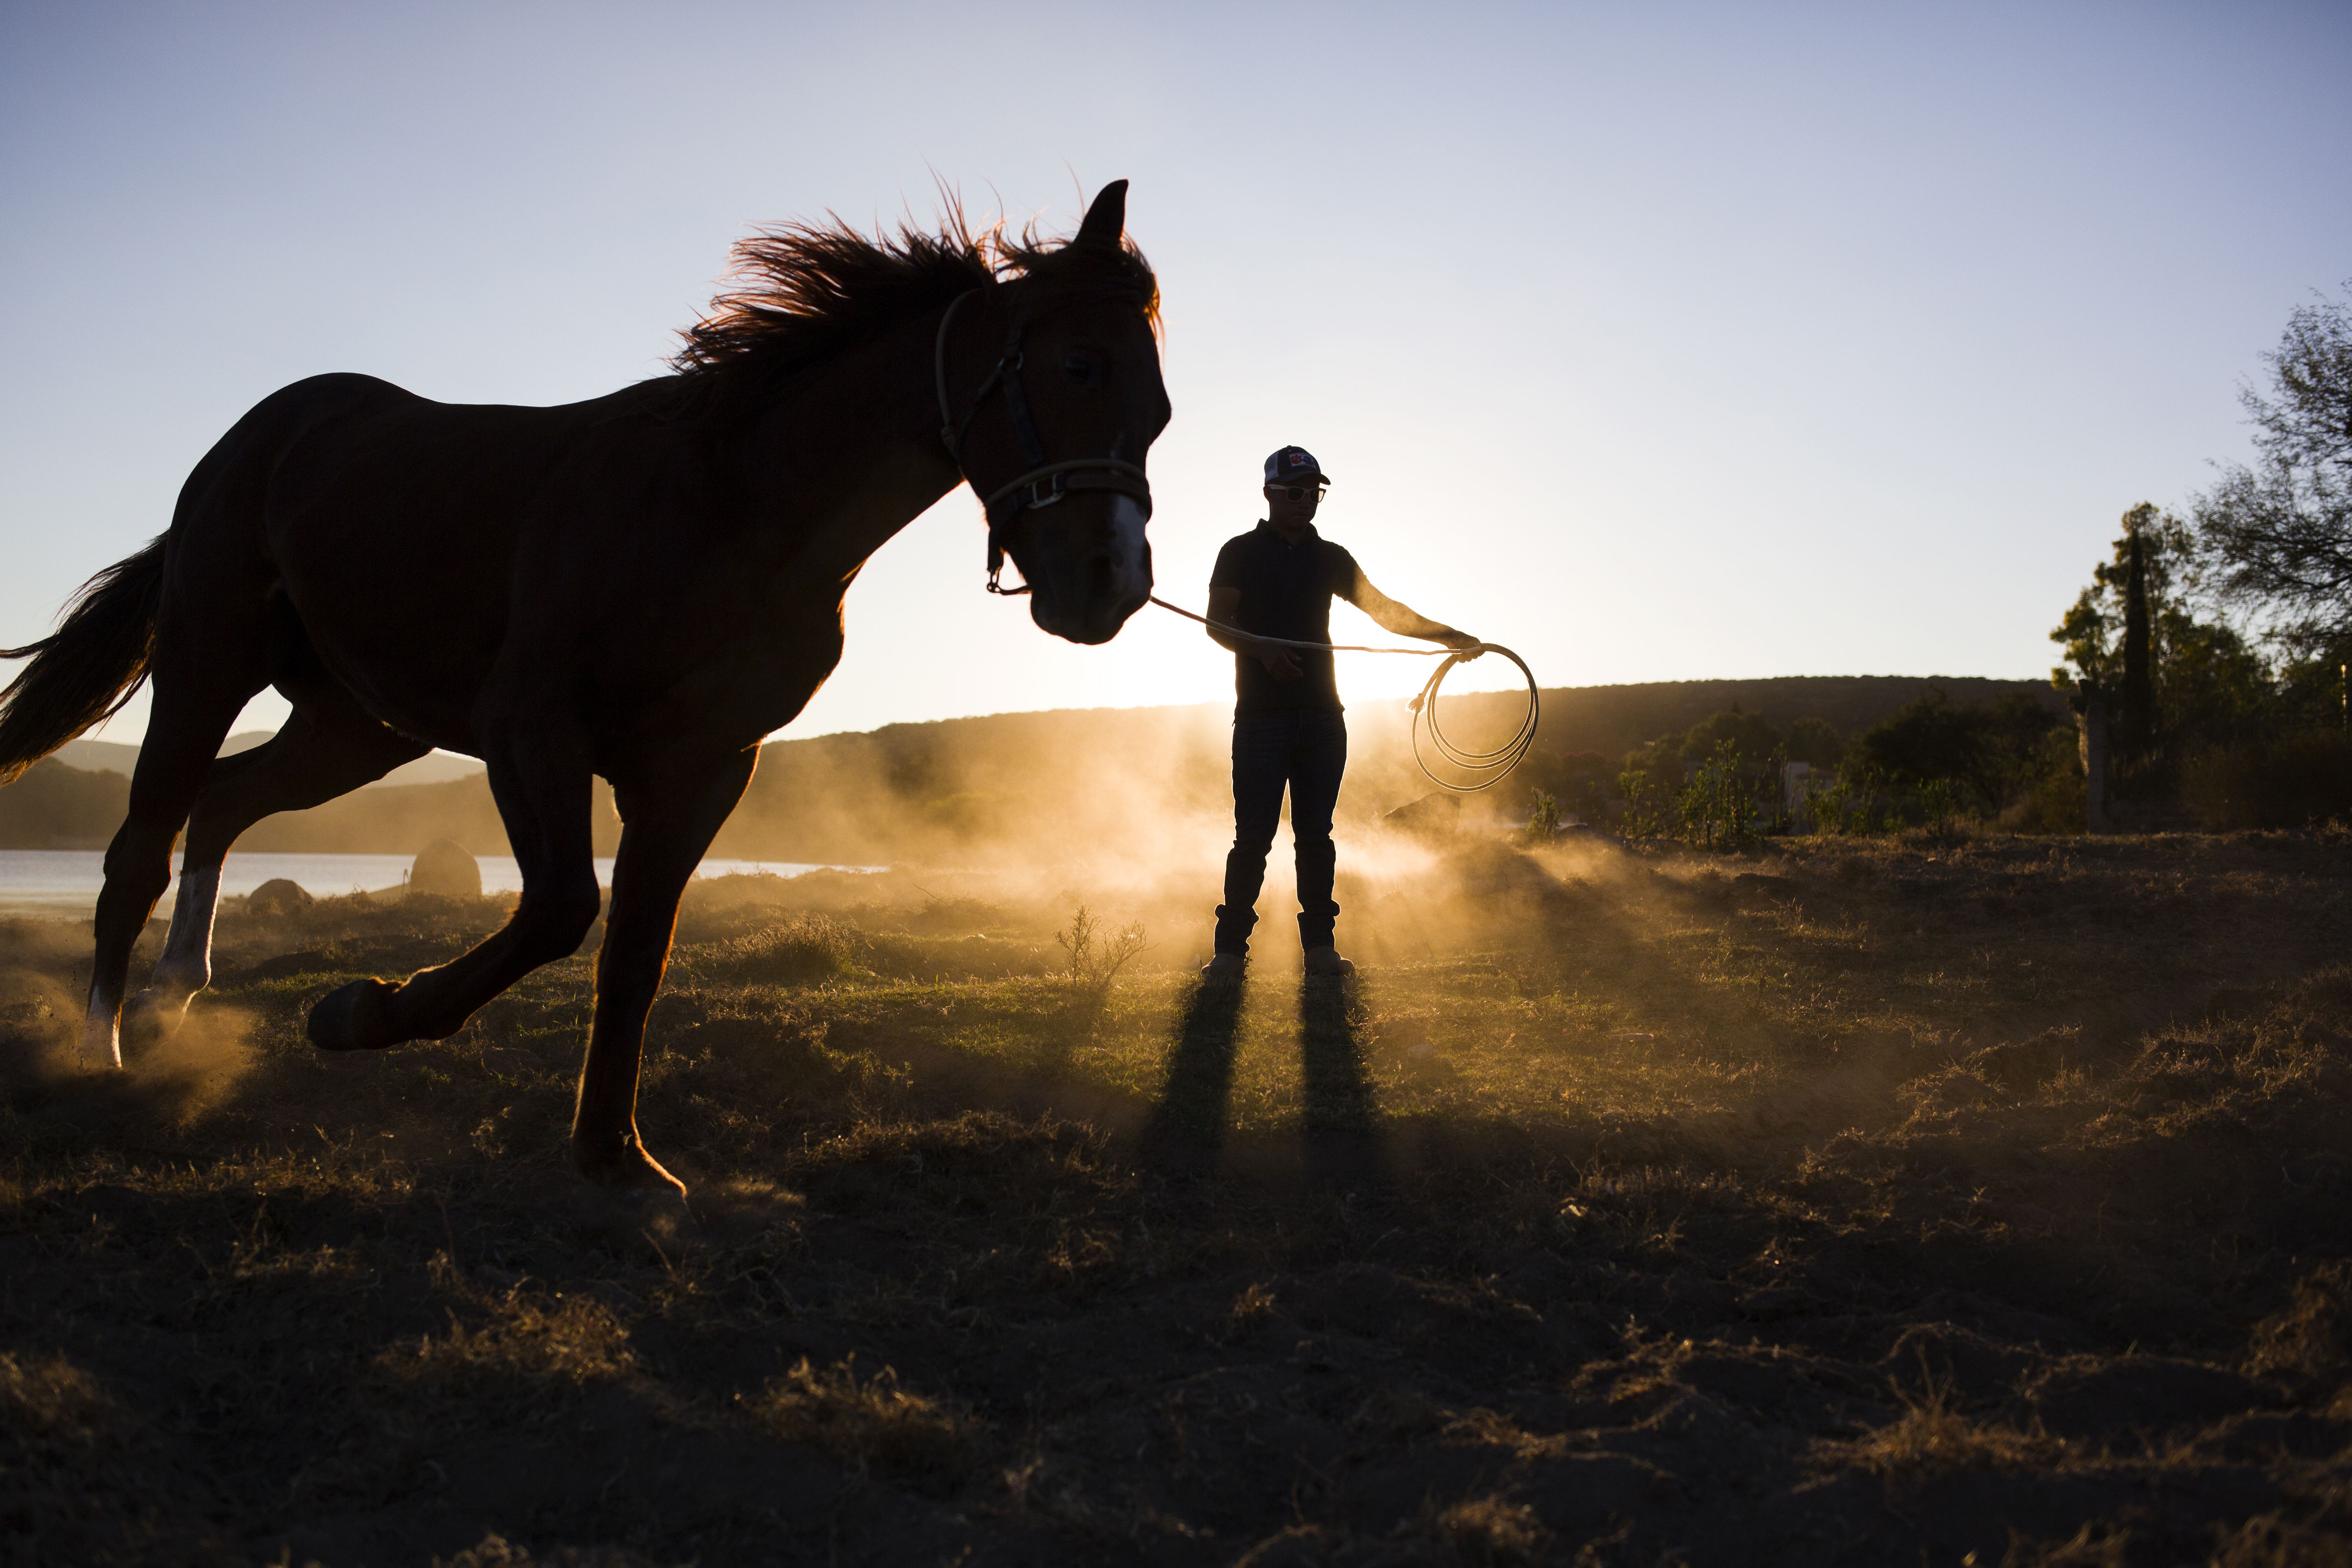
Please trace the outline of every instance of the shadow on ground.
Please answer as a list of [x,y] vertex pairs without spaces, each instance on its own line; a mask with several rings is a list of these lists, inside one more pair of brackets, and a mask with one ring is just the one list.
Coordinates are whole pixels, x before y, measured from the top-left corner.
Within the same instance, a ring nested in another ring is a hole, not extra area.
[[2352,847],[2339,838],[1825,845],[1759,860],[1465,851],[1444,872],[1483,915],[1453,922],[1462,944],[1337,985],[1273,975],[1224,990],[1166,971],[1091,995],[1055,979],[1043,930],[767,901],[690,912],[676,990],[656,1008],[643,1117],[656,1150],[696,1181],[699,1226],[656,1226],[577,1189],[561,1151],[590,991],[584,959],[542,971],[450,1042],[330,1061],[299,1045],[302,1008],[343,979],[434,961],[497,921],[495,907],[321,908],[301,921],[224,914],[219,987],[175,1039],[114,1079],[67,1068],[79,939],[31,922],[0,928],[0,1549],[20,1561],[381,1563],[2318,1563],[2345,1561],[2352,1396]]

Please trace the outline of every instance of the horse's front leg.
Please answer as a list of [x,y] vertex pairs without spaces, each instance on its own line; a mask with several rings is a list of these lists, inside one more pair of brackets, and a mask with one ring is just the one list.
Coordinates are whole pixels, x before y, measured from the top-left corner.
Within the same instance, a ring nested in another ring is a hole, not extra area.
[[715,835],[740,799],[755,766],[756,750],[745,750],[684,764],[671,761],[657,776],[615,781],[615,801],[625,824],[615,862],[611,903],[598,959],[596,1003],[591,1040],[580,1085],[571,1142],[575,1165],[593,1182],[612,1189],[685,1192],[683,1184],[646,1151],[636,1129],[635,1115],[645,1024],[666,968],[679,899]]

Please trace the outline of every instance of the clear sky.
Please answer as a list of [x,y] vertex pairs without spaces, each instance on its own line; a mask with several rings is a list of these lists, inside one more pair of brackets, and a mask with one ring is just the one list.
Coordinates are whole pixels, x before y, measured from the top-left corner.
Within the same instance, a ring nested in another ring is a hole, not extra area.
[[[711,293],[730,242],[756,222],[835,213],[860,225],[933,213],[935,174],[983,210],[1067,229],[1101,182],[1130,178],[1129,226],[1161,274],[1174,423],[1152,453],[1160,592],[1197,605],[1218,543],[1255,520],[1260,459],[1287,441],[1310,447],[1337,479],[1323,521],[1392,595],[1524,652],[1547,685],[1804,673],[2043,674],[2051,628],[2135,501],[2175,505],[2249,446],[2235,395],[2295,305],[2352,275],[2352,6],[2312,5],[72,5],[11,0],[0,31],[0,641],[37,637],[77,582],[163,529],[185,471],[246,408],[280,384],[321,370],[363,370],[448,401],[566,402],[654,374]],[[1107,648],[1062,645],[982,591],[982,531],[961,489],[881,551],[848,601],[849,652],[793,733],[1004,710],[1209,700],[1230,691],[1229,662],[1186,624],[1149,609]],[[1351,659],[1341,676],[1354,696],[1410,691],[1420,661]],[[135,739],[143,705],[109,732]]]

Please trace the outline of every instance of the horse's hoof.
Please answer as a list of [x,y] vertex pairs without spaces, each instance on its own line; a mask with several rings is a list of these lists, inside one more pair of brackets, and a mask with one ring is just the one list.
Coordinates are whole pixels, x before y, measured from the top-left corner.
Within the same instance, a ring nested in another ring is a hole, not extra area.
[[382,1049],[400,1042],[400,1036],[387,1016],[386,1002],[398,988],[383,981],[372,978],[351,983],[318,1001],[308,1016],[306,1032],[312,1045],[327,1052]]
[[118,1027],[111,1019],[102,1020],[94,1018],[85,1025],[77,1053],[78,1062],[86,1069],[100,1072],[118,1072],[124,1068]]
[[651,1156],[633,1135],[614,1149],[592,1156],[577,1139],[573,1150],[575,1166],[593,1184],[619,1204],[656,1208],[675,1206],[690,1214],[686,1185]]

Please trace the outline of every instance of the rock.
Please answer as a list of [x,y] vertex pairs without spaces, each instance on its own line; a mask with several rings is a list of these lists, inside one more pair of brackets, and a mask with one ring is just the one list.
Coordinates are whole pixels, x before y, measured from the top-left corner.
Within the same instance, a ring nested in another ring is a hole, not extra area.
[[312,896],[292,880],[280,878],[264,882],[247,896],[246,908],[249,913],[267,916],[282,916],[304,913],[311,909],[315,901]]
[[1421,837],[1447,837],[1462,831],[1461,796],[1438,790],[1386,814],[1381,820],[1390,826]]
[[428,844],[414,861],[407,886],[408,892],[474,900],[481,897],[481,877],[476,858],[453,841],[443,839]]

